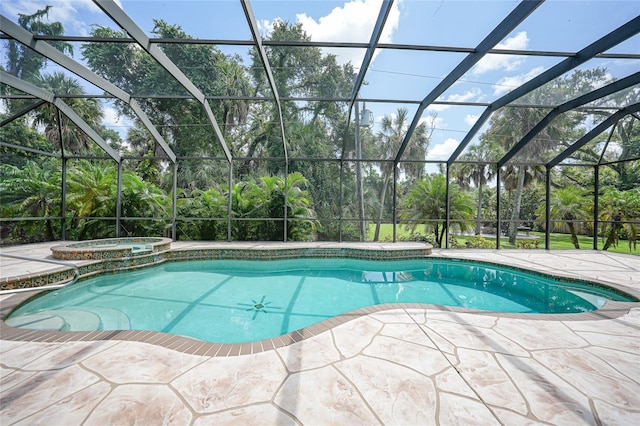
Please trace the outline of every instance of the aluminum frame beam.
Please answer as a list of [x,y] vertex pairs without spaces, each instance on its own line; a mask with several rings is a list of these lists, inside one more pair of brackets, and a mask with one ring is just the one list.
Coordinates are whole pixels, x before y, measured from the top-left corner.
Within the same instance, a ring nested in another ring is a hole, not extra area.
[[232,162],[232,157],[218,124],[213,114],[210,106],[204,95],[193,83],[168,57],[159,47],[151,43],[150,39],[138,25],[112,0],[92,0],[96,5],[118,25],[123,29],[152,57],[168,72],[197,100],[202,104],[205,110],[206,114],[217,137],[228,161]]
[[[312,47],[341,48],[359,48],[366,49],[369,45],[364,42],[301,41],[271,40],[263,40],[263,45],[268,46]],[[253,46],[254,42],[250,40],[228,39],[208,39],[200,38],[196,39],[164,38],[150,38],[150,43],[173,44],[225,45],[230,46]],[[427,51],[461,53],[473,53],[476,49],[467,47],[394,43],[378,43],[377,48],[381,49]],[[59,36],[45,35],[34,35],[36,40],[55,41],[82,42],[136,43],[132,38],[110,37],[75,36],[63,35]],[[491,54],[525,56],[560,57],[571,57],[576,56],[576,52],[528,50],[508,49],[491,49],[487,52]],[[619,59],[640,59],[640,54],[630,53],[605,53],[595,55],[596,58]],[[0,39],[6,39],[6,36],[0,35]]]
[[77,126],[104,150],[111,158],[120,163],[122,156],[110,146],[79,116],[65,103],[61,99],[56,98],[54,94],[14,76],[0,69],[0,82],[37,97],[45,101],[54,105]]
[[602,87],[564,103],[555,108],[550,112],[504,155],[498,162],[498,167],[502,167],[532,140],[538,134],[557,116],[570,110],[614,93],[640,83],[640,71],[627,77]]
[[57,158],[63,158],[60,154],[49,152],[44,151],[37,149],[22,146],[0,141],[0,146],[18,150],[22,151],[29,152],[45,156]]
[[546,71],[542,73],[495,101],[488,107],[485,110],[447,161],[448,164],[452,164],[462,152],[493,112],[517,99],[593,58],[598,54],[603,52],[613,47],[640,32],[640,15],[619,27],[581,50],[573,57],[567,58]]
[[640,111],[640,103],[634,103],[616,112],[599,124],[573,144],[545,165],[548,169],[552,168],[571,155],[605,130],[616,123],[621,119],[626,116]]
[[279,117],[279,121],[284,152],[285,162],[288,163],[288,152],[285,133],[281,101],[269,61],[264,48],[262,38],[259,32],[257,22],[253,11],[250,2],[246,0],[240,0],[254,41],[254,46],[257,50],[262,64],[265,70],[269,84],[275,99]]
[[538,7],[542,4],[542,0],[525,0],[518,4],[500,24],[499,24],[479,43],[474,52],[466,56],[421,102],[407,131],[396,156],[395,163],[399,162],[426,108],[430,105],[451,86],[457,81],[479,61],[496,45],[508,35]]
[[0,25],[1,31],[50,60],[56,63],[85,80],[102,89],[129,105],[139,119],[166,153],[173,163],[176,161],[176,155],[152,123],[144,111],[140,107],[137,101],[126,92],[74,60],[44,41],[35,39],[33,34],[9,20],[4,16],[0,14]]
[[33,104],[26,107],[17,112],[11,116],[5,119],[0,122],[0,128],[23,116],[33,110],[47,102],[43,100],[38,100]]
[[361,87],[364,81],[365,76],[373,57],[376,48],[385,24],[394,2],[393,0],[383,0],[370,40],[367,46],[367,50],[364,57],[354,84],[353,90],[349,99],[349,104],[347,112],[347,125],[345,131],[345,136],[343,139],[343,145],[340,159],[344,158],[346,148],[347,138],[352,111]]

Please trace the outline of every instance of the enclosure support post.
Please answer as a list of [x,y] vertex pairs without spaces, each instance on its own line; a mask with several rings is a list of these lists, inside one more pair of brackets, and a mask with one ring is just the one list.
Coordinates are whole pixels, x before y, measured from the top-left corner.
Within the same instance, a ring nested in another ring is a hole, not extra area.
[[121,235],[121,221],[122,199],[122,161],[118,161],[117,166],[117,184],[116,207],[116,236],[118,239]]
[[288,164],[289,166],[288,158],[285,158],[285,166],[284,189],[284,214],[283,241],[286,242],[288,241],[288,183]]
[[63,156],[62,159],[62,171],[61,194],[61,240],[64,241],[66,240],[66,189],[67,167],[67,158]]
[[599,169],[600,165],[598,164],[594,166],[594,188],[593,223],[594,221],[593,230],[593,250],[598,250],[598,244],[599,222],[599,191],[600,187],[599,182]]
[[339,242],[343,242],[342,232],[343,212],[343,176],[344,162],[341,158],[340,164],[339,191],[340,191],[339,196]]
[[545,250],[550,250],[550,229],[551,223],[550,219],[551,201],[550,186],[551,188],[551,168],[547,167],[546,169],[545,182]]
[[171,237],[173,241],[177,240],[177,207],[177,160],[173,162],[173,175],[172,190],[173,194],[172,201],[172,224]]
[[496,249],[500,249],[501,226],[500,197],[500,185],[501,173],[501,169],[496,163],[496,221],[497,219],[496,228]]
[[444,247],[448,249],[449,247],[450,218],[450,168],[448,162],[446,165],[446,189],[445,212],[446,215],[445,220],[445,242]]
[[232,161],[229,161],[228,164],[229,169],[228,174],[228,190],[227,225],[227,241],[230,242],[232,241],[232,216],[233,212],[232,207],[232,200],[233,168]]
[[360,118],[359,103],[356,99],[355,106],[355,127],[354,132],[355,140],[356,172],[356,189],[358,213],[358,228],[360,236],[360,241],[362,242],[366,241],[366,232],[364,218],[364,200],[363,193],[362,170],[362,166],[360,161],[362,158],[362,154],[360,132]]
[[66,174],[67,158],[65,154],[63,140],[61,117],[61,113],[59,109],[57,109],[57,115],[56,115],[60,145],[62,164],[61,196],[61,240],[66,240]]
[[393,171],[394,171],[393,194],[393,203],[392,207],[393,211],[392,210],[393,216],[393,243],[397,242],[397,229],[396,231],[397,225],[397,191],[398,171],[398,167],[394,162],[394,167]]

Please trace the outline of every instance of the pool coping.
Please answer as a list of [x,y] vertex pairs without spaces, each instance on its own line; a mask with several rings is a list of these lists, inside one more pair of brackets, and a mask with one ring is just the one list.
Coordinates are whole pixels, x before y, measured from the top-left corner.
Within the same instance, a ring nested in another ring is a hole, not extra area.
[[[0,335],[3,340],[41,342],[102,341],[133,341],[151,344],[188,354],[222,357],[257,353],[285,347],[312,337],[363,316],[391,310],[428,310],[509,318],[546,321],[589,321],[619,318],[638,306],[638,302],[606,302],[604,306],[594,311],[582,313],[552,314],[531,314],[488,311],[429,304],[411,303],[399,303],[378,305],[357,309],[277,337],[251,342],[234,344],[212,343],[185,336],[144,330],[64,331],[46,331],[15,328],[5,324],[4,319],[16,306],[44,291],[38,287],[8,296],[0,301]],[[232,243],[211,245],[202,243],[170,249],[165,252],[125,259],[108,259],[78,262],[78,268],[86,268],[83,277],[143,267],[173,261],[217,258],[222,259],[236,259],[239,252],[246,252],[240,258],[280,259],[305,256],[323,258],[336,256],[380,260],[380,252],[384,251],[386,259],[418,258],[467,262],[479,262],[548,277],[555,277],[569,282],[584,281],[601,285],[638,297],[639,292],[626,286],[600,280],[578,278],[560,273],[543,272],[497,261],[486,261],[461,257],[432,255],[430,246],[420,245],[362,244],[328,244],[291,243],[282,245],[267,243]],[[152,255],[154,262],[138,264],[130,260],[146,258]],[[66,268],[55,268],[40,275],[65,273]],[[417,250],[412,255],[406,250]]]

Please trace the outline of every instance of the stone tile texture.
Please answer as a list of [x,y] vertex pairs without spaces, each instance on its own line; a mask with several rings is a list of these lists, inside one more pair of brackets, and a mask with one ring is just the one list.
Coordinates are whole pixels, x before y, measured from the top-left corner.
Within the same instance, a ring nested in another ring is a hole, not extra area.
[[[194,355],[150,343],[123,340],[58,342],[0,341],[0,425],[74,425],[139,424],[196,425],[255,424],[278,425],[418,425],[640,425],[640,304],[632,304],[621,316],[584,319],[555,317],[551,320],[484,313],[454,312],[433,307],[396,308],[364,315],[287,346],[245,354],[226,346],[224,352],[235,356]],[[457,251],[434,251],[434,256],[477,258],[498,263],[509,263],[543,271],[563,270],[566,275],[594,278],[612,266],[631,279],[619,284],[640,290],[640,263],[634,257],[595,253],[532,253],[524,251],[487,251],[480,253]]]

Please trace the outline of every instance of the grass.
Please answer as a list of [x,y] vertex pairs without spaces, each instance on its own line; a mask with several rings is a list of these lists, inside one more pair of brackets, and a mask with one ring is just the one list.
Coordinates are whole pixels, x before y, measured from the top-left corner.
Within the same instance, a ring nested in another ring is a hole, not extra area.
[[[553,250],[575,249],[571,241],[571,236],[568,234],[550,233],[550,249]],[[617,247],[609,247],[608,251],[611,252],[636,255],[640,256],[640,249],[630,250],[627,241],[620,241]],[[393,233],[393,228],[392,224],[381,224],[379,241],[392,241]],[[578,235],[579,244],[581,249],[589,250],[593,249],[593,238],[588,236]],[[411,233],[402,226],[396,227],[397,239],[409,236]],[[534,236],[539,237],[540,243],[539,248],[544,249],[545,234],[540,232],[535,232],[531,231],[530,237]],[[506,249],[515,249],[517,247],[508,243],[508,238],[502,236],[501,241],[501,248]],[[456,237],[460,247],[464,248],[466,242],[471,236],[457,236]],[[375,229],[375,225],[369,225],[367,235],[367,240],[372,240]],[[603,241],[599,237],[597,246],[601,249],[603,245]],[[416,229],[417,232],[424,233],[424,229],[420,227]]]

